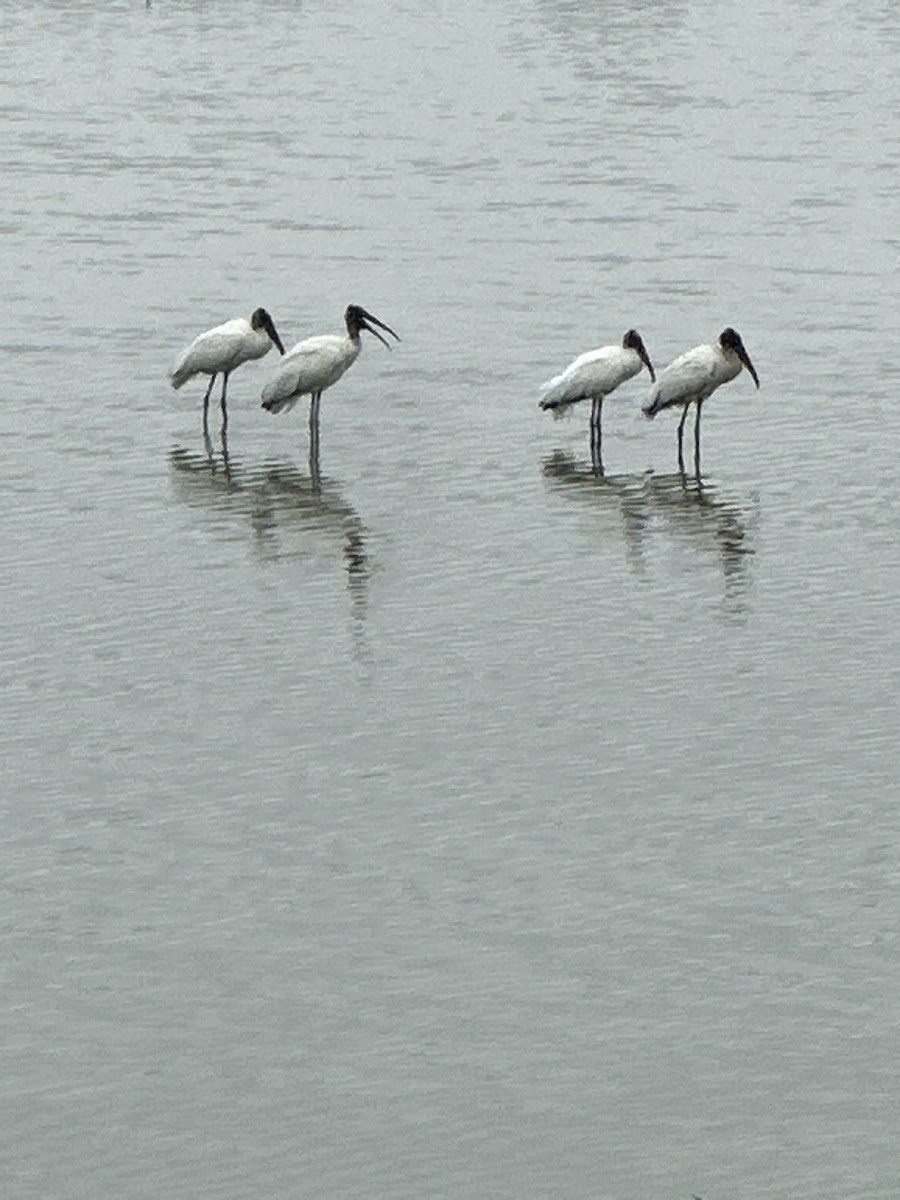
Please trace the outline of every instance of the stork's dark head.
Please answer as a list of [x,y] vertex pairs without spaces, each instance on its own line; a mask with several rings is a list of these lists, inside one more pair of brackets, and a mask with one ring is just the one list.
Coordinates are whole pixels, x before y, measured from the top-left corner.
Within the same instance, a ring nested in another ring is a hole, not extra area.
[[647,368],[650,375],[651,381],[655,382],[655,372],[642,339],[637,330],[631,329],[624,335],[622,344],[624,348],[636,351],[644,364]]
[[264,330],[278,349],[282,355],[285,353],[284,348],[273,321],[268,312],[263,308],[257,308],[253,313],[251,317],[251,327],[255,330]]
[[739,333],[731,327],[726,327],[719,336],[719,343],[723,350],[732,351],[747,369],[752,377],[757,388],[760,386],[757,373],[740,337]]
[[365,330],[371,333],[389,349],[389,343],[377,330],[374,326],[384,330],[392,335],[398,342],[401,340],[394,330],[360,306],[351,304],[347,308],[345,312],[345,320],[349,336],[354,340],[358,338],[360,330]]

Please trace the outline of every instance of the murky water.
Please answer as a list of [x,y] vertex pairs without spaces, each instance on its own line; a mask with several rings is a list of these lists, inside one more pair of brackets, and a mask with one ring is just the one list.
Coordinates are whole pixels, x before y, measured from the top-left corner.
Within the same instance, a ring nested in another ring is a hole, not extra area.
[[[894,5],[515,1],[497,4],[140,3],[4,5],[0,100],[3,121],[2,692],[2,1041],[0,1165],[9,1197],[390,1197],[884,1199],[897,1197],[898,780],[900,424],[895,357],[900,16]],[[171,393],[164,377],[175,353],[199,331],[265,304],[286,341],[339,328],[351,300],[389,322],[404,339],[389,356],[375,341],[323,401],[320,462],[308,463],[305,406],[276,419],[257,407],[272,356],[232,376],[228,450],[200,436],[201,382]],[[763,381],[757,394],[744,374],[704,406],[703,485],[676,473],[674,416],[643,420],[644,375],[604,404],[604,475],[590,468],[586,411],[558,423],[536,409],[538,386],[580,352],[637,326],[658,366],[729,324],[740,330]]]

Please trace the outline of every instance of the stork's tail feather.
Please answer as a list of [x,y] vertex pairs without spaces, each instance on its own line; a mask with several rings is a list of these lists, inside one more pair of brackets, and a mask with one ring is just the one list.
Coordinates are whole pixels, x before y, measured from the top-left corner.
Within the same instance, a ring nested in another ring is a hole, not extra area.
[[559,416],[568,411],[584,397],[578,393],[578,389],[573,387],[570,380],[563,375],[554,377],[542,385],[539,406],[544,411],[553,411],[555,416]]
[[169,374],[169,381],[173,389],[177,390],[181,388],[186,381],[190,378],[190,374],[174,371]]
[[577,402],[569,399],[560,399],[550,396],[542,399],[539,403],[540,408],[545,411],[552,410],[558,410],[567,408]]
[[553,413],[553,421],[558,421],[561,416],[570,416],[572,411],[575,407],[575,400],[553,400],[553,396],[549,397],[545,396],[540,403],[545,413]]
[[663,405],[658,398],[647,405],[643,406],[642,410],[645,416],[649,419],[653,419],[658,412],[662,409]]
[[540,408],[544,411],[549,411],[555,421],[566,418],[571,416],[575,409],[576,401],[546,398],[540,401]]
[[291,397],[285,398],[272,397],[268,399],[263,399],[261,407],[269,412],[275,414],[288,410],[293,407],[296,399]]

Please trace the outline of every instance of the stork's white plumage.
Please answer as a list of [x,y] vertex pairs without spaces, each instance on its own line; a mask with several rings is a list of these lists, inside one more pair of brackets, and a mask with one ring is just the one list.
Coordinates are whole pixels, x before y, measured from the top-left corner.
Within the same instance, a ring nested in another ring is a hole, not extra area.
[[630,330],[624,337],[621,345],[609,345],[585,353],[576,358],[564,371],[543,385],[544,391],[540,404],[541,409],[557,409],[586,399],[601,398],[609,394],[623,382],[635,375],[645,365],[654,380],[655,375],[643,343],[636,331]]
[[197,374],[209,374],[210,380],[204,399],[204,429],[207,425],[209,399],[217,374],[224,374],[220,401],[223,418],[223,428],[227,426],[226,392],[229,375],[245,362],[263,357],[274,343],[283,355],[284,348],[271,317],[265,309],[257,308],[249,318],[241,317],[230,320],[201,334],[179,355],[169,375],[172,387],[177,390]]
[[262,393],[262,407],[273,413],[290,410],[301,397],[308,394],[312,397],[310,412],[310,428],[317,426],[319,406],[322,392],[333,386],[357,359],[361,349],[360,330],[368,330],[390,349],[389,344],[374,327],[383,329],[399,341],[399,336],[388,326],[359,306],[351,305],[345,311],[346,335],[321,335],[308,338],[296,344],[283,358],[276,373],[265,386]]
[[746,367],[759,389],[759,378],[740,336],[733,328],[727,327],[721,334],[717,343],[697,346],[678,357],[662,370],[642,411],[651,418],[664,409],[681,405],[683,410],[678,429],[678,451],[679,463],[683,471],[683,430],[690,403],[696,403],[695,442],[695,466],[699,472],[700,420],[702,403],[718,388],[733,379]]
[[287,351],[276,372],[262,390],[262,407],[271,413],[288,412],[302,396],[323,391],[336,383],[357,358],[361,350],[359,337],[354,340],[342,335],[318,335],[303,340]]
[[539,406],[556,414],[583,400],[592,399],[591,428],[591,448],[595,461],[599,462],[601,435],[602,400],[625,381],[639,372],[643,366],[647,367],[651,380],[655,379],[654,370],[640,335],[633,329],[624,334],[621,345],[608,345],[585,353],[576,358],[563,372],[543,385],[544,392]]

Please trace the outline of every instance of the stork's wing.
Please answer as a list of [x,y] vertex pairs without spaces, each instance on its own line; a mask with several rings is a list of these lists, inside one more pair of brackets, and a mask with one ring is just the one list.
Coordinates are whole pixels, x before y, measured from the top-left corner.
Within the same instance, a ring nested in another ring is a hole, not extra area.
[[346,346],[346,339],[335,335],[322,335],[306,339],[297,344],[282,357],[275,373],[263,389],[262,396],[262,405],[275,411],[292,406],[300,396],[327,386],[341,352]]
[[606,395],[637,370],[632,361],[633,356],[626,355],[622,348],[617,346],[606,346],[585,353],[578,357],[560,374],[543,385],[543,395],[541,403],[543,407],[554,407],[590,397]]
[[246,318],[235,318],[198,336],[177,358],[170,372],[171,385],[177,388],[198,372],[212,372],[223,369],[232,355],[238,351],[249,329]]
[[658,410],[671,405],[690,401],[712,381],[720,358],[714,346],[700,345],[686,352],[674,360],[659,373],[657,381],[650,393],[649,403]]

